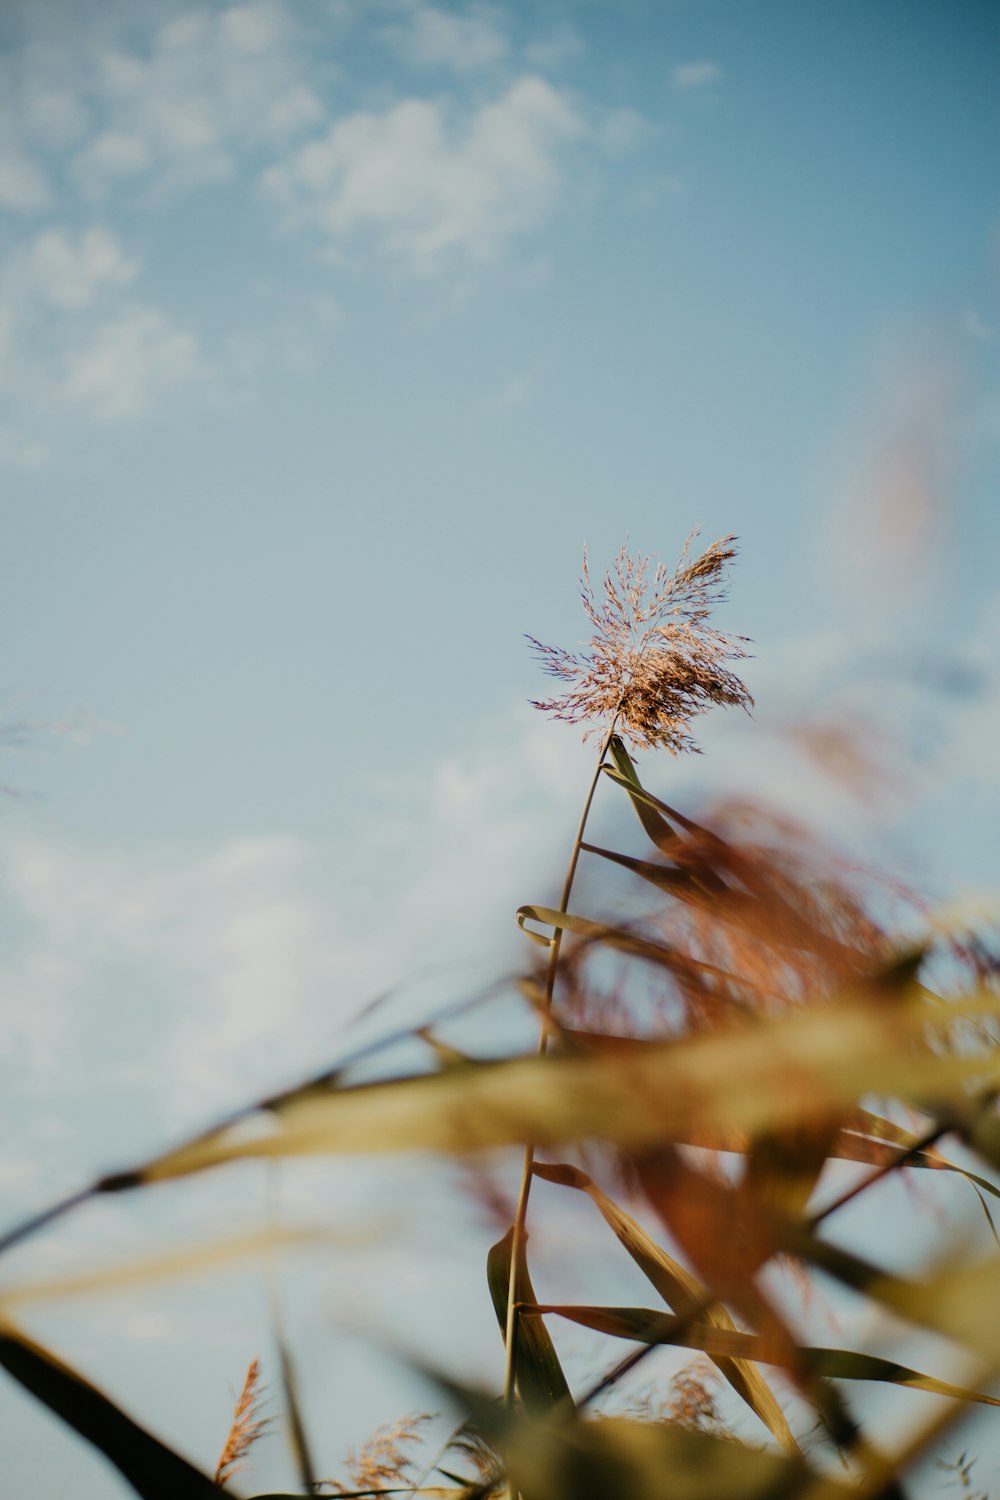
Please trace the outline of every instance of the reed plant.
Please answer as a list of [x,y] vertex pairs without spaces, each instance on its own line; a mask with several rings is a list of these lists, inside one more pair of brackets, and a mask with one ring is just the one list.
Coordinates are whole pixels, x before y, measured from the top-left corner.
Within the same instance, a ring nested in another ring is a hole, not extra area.
[[[478,1162],[481,1153],[521,1153],[511,1222],[488,1254],[485,1278],[504,1351],[492,1389],[475,1388],[428,1347],[419,1360],[427,1377],[464,1416],[438,1452],[419,1461],[426,1415],[399,1418],[352,1448],[341,1480],[319,1478],[296,1384],[293,1353],[279,1333],[279,1391],[304,1493],[525,1500],[838,1500],[905,1495],[911,1470],[972,1406],[1000,1406],[989,1389],[1000,1374],[1000,1253],[949,1256],[915,1275],[891,1263],[857,1255],[835,1230],[845,1207],[864,1199],[879,1218],[886,1181],[903,1173],[960,1179],[977,1198],[990,1231],[1000,1163],[1000,1062],[991,1031],[1000,1014],[995,962],[984,940],[935,924],[899,885],[879,881],[760,808],[722,807],[696,820],[653,792],[636,754],[695,752],[697,717],[714,707],[751,708],[750,694],[734,669],[749,644],[711,625],[736,549],[728,536],[697,555],[691,539],[673,571],[623,548],[597,587],[585,559],[580,593],[593,636],[579,654],[531,642],[562,691],[535,705],[597,738],[598,750],[556,905],[523,904],[516,917],[536,953],[510,988],[539,1022],[535,1052],[473,1057],[443,1039],[444,1016],[430,1016],[410,1034],[429,1046],[427,1067],[357,1082],[348,1056],[294,1087],[261,1099],[172,1149],[99,1179],[3,1236],[3,1252],[97,1196],[132,1193],[243,1161],[426,1151]],[[19,1308],[54,1285],[6,1285],[0,1293],[0,1365],[108,1458],[144,1500],[204,1500],[232,1489],[262,1433],[258,1364],[252,1364],[214,1475],[201,1472],[23,1330]],[[560,1197],[583,1207],[648,1287],[647,1305],[581,1304],[536,1295],[529,1267],[527,1226],[540,1208]],[[812,1345],[776,1288],[775,1269],[810,1286],[818,1276],[913,1329],[947,1339],[967,1361],[962,1385],[902,1363],[887,1351]],[[902,1435],[875,1430],[855,1392],[873,1381],[943,1396]],[[600,790],[633,816],[637,847],[608,848],[586,837]],[[600,1374],[575,1369],[559,1346],[568,1324],[608,1342]],[[281,1231],[190,1252],[188,1270],[217,1258],[275,1249]],[[575,876],[584,857],[592,864],[590,910],[576,909]],[[683,1361],[671,1384],[655,1371],[653,1355],[667,1348]],[[628,894],[602,903],[600,872],[628,882]],[[134,1280],[170,1269],[161,1259],[128,1268]],[[81,1274],[78,1293],[122,1272]],[[951,1468],[967,1483],[971,1462],[964,1452]],[[398,1036],[365,1051],[367,1069]]]

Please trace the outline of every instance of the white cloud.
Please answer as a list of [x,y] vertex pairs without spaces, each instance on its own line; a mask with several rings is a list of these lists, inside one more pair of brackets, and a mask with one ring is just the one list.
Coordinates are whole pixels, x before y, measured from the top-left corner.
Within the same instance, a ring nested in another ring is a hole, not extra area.
[[961,310],[960,321],[963,328],[973,339],[982,344],[991,345],[997,341],[997,329],[985,320],[973,305],[967,305]]
[[86,131],[89,114],[75,92],[62,87],[48,87],[43,84],[37,91],[30,92],[26,103],[25,124],[30,135],[46,147],[54,149],[63,148],[73,143]]
[[0,464],[14,468],[28,470],[40,468],[47,462],[49,454],[47,446],[41,441],[27,438],[6,427],[0,427]]
[[608,112],[598,130],[598,139],[602,148],[609,156],[618,157],[626,155],[637,147],[651,132],[651,125],[641,114],[629,107],[621,107]]
[[41,170],[30,158],[23,154],[13,145],[0,150],[0,208],[17,212],[35,213],[48,206],[51,196],[47,182]]
[[172,323],[160,309],[135,305],[101,325],[88,344],[66,355],[62,394],[90,409],[99,420],[110,422],[135,418],[147,410],[157,399],[176,386],[202,377],[207,371],[194,335]]
[[524,373],[512,376],[499,387],[490,404],[495,411],[507,411],[521,407],[528,403],[534,394],[537,382],[531,375]]
[[284,19],[278,7],[262,3],[233,6],[223,11],[220,20],[221,35],[225,45],[237,52],[258,55],[268,52],[272,47],[280,46],[284,29]]
[[324,107],[313,91],[301,84],[294,84],[274,100],[266,116],[269,134],[277,136],[296,135],[319,124],[324,116]]
[[198,186],[233,174],[239,155],[313,127],[323,118],[323,105],[308,84],[293,10],[271,0],[251,4],[195,9],[173,16],[145,39],[132,37],[127,48],[114,41],[96,42],[92,70],[102,127],[77,153],[71,168],[80,189],[90,195],[111,191],[120,180],[146,172],[153,186],[171,191]]
[[460,73],[473,72],[501,61],[507,55],[508,43],[500,28],[496,14],[491,8],[477,5],[464,14],[444,10],[431,5],[418,3],[409,8],[405,21],[383,28],[382,35],[402,59],[414,66],[447,68]]
[[411,97],[381,113],[363,112],[338,120],[324,136],[303,146],[284,167],[270,169],[262,178],[263,189],[296,218],[314,221],[337,243],[360,231],[371,231],[386,253],[406,260],[414,270],[432,271],[456,254],[482,259],[496,255],[511,238],[532,228],[553,206],[562,185],[560,153],[583,132],[582,122],[564,95],[540,78],[524,76],[496,101],[454,118],[441,103]]
[[708,60],[698,60],[679,65],[674,68],[671,75],[674,86],[682,90],[698,89],[718,83],[722,77],[722,69],[716,62]]
[[74,172],[82,188],[86,191],[101,190],[116,179],[130,177],[142,172],[150,166],[152,159],[149,148],[140,137],[119,131],[110,130],[100,133],[77,157],[74,164]]
[[525,50],[525,58],[533,68],[549,70],[559,68],[577,60],[586,50],[579,33],[569,24],[562,23],[530,43]]
[[51,229],[38,236],[31,248],[30,263],[33,276],[44,296],[60,307],[81,307],[92,302],[102,287],[127,285],[134,278],[138,265],[126,257],[114,236],[102,227],[92,227],[75,238],[65,229]]
[[[365,804],[380,810],[374,823],[359,823],[347,862],[342,845],[274,836],[232,838],[199,850],[73,845],[52,837],[10,838],[0,852],[0,884],[9,921],[1,978],[19,1029],[0,1034],[0,1056],[7,1068],[25,1047],[32,1068],[58,1076],[85,1052],[97,1091],[130,1075],[140,1089],[154,1084],[172,1121],[199,1116],[305,1071],[355,1039],[338,1040],[341,1028],[388,985],[415,975],[423,964],[462,969],[418,1001],[432,1011],[532,954],[514,927],[513,910],[521,900],[548,900],[594,750],[519,708],[516,718],[483,743],[427,769],[380,781]],[[372,1018],[376,1034],[394,1023],[392,1006]]]

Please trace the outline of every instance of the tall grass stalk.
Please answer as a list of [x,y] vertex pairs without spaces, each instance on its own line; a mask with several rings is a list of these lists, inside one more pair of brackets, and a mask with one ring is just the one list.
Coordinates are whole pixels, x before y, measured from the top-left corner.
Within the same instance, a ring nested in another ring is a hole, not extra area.
[[[707,625],[710,610],[725,594],[725,567],[735,554],[732,536],[719,540],[693,561],[688,560],[694,532],[685,544],[678,567],[670,575],[661,563],[649,580],[649,557],[631,556],[624,545],[604,579],[602,600],[595,597],[585,550],[580,598],[595,632],[588,650],[578,656],[529,638],[549,673],[573,685],[559,698],[534,702],[535,706],[570,722],[604,720],[604,730],[594,771],[585,796],[562,887],[558,912],[567,913],[588,821],[606,757],[620,723],[633,744],[667,747],[672,753],[697,747],[688,727],[692,718],[712,703],[746,706],[752,701],[743,683],[722,664],[729,658],[746,655],[741,641],[725,637]],[[505,1337],[506,1351],[503,1397],[505,1407],[513,1407],[517,1365],[519,1273],[523,1252],[535,1149],[530,1141],[525,1148],[514,1221]],[[551,936],[544,988],[538,1054],[545,1053],[564,931],[558,927]]]
[[[529,1142],[525,1148],[513,1227],[512,1266],[509,1285],[505,1340],[506,1348],[503,1399],[508,1408],[512,1407],[514,1398],[518,1321],[517,1311],[519,1295],[517,1269],[521,1259],[526,1231],[526,1218],[534,1165],[535,1145]],[[588,819],[604,764],[617,724],[617,713],[610,724],[601,745],[595,769],[586,795],[564,879],[559,910],[567,913]],[[543,1011],[537,1050],[540,1056],[547,1050],[549,1035],[548,1015],[552,1007],[562,940],[562,929],[556,929],[551,939],[542,1002]]]

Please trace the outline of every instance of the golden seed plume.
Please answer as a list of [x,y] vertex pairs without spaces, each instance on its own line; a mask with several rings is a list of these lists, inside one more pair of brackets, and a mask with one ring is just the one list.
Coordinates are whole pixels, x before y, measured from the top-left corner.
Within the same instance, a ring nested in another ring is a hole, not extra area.
[[661,562],[650,577],[650,556],[632,556],[624,544],[603,581],[603,599],[597,599],[584,550],[581,600],[595,631],[587,647],[577,655],[527,637],[547,672],[571,685],[562,695],[532,705],[571,723],[599,721],[587,734],[616,721],[619,734],[637,748],[665,747],[672,753],[699,750],[689,727],[691,719],[714,705],[751,707],[753,700],[743,682],[724,663],[747,657],[746,638],[722,634],[708,624],[712,609],[726,597],[726,566],[735,557],[735,536],[722,537],[692,561],[689,555],[696,531],[688,538],[673,574]]
[[242,1390],[236,1402],[232,1424],[215,1472],[214,1483],[222,1485],[240,1471],[242,1459],[268,1426],[269,1419],[259,1417],[263,1389],[260,1385],[260,1361],[255,1358],[250,1362]]
[[412,1478],[416,1461],[405,1450],[422,1441],[421,1428],[433,1419],[430,1413],[418,1413],[378,1427],[357,1452],[350,1451],[345,1463],[351,1479],[347,1483],[331,1480],[322,1481],[334,1494],[377,1493],[384,1489],[409,1484]]

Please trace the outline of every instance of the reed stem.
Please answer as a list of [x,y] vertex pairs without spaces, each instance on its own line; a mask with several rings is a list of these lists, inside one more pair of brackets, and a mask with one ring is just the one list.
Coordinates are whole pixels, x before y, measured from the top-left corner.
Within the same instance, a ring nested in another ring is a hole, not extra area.
[[[503,1398],[504,1406],[511,1409],[514,1400],[518,1317],[518,1298],[517,1271],[524,1244],[526,1219],[534,1158],[534,1144],[529,1142],[525,1150],[513,1229],[505,1338],[506,1352]],[[563,914],[567,911],[588,820],[603,765],[615,731],[618,717],[616,712],[602,742],[595,768],[585,799],[566,871],[558,910]],[[537,1051],[540,1056],[547,1050],[549,1031],[546,1020],[552,1006],[562,939],[562,929],[557,927],[551,941],[542,1006],[543,1012]],[[509,1488],[509,1500],[517,1500],[514,1491]]]

